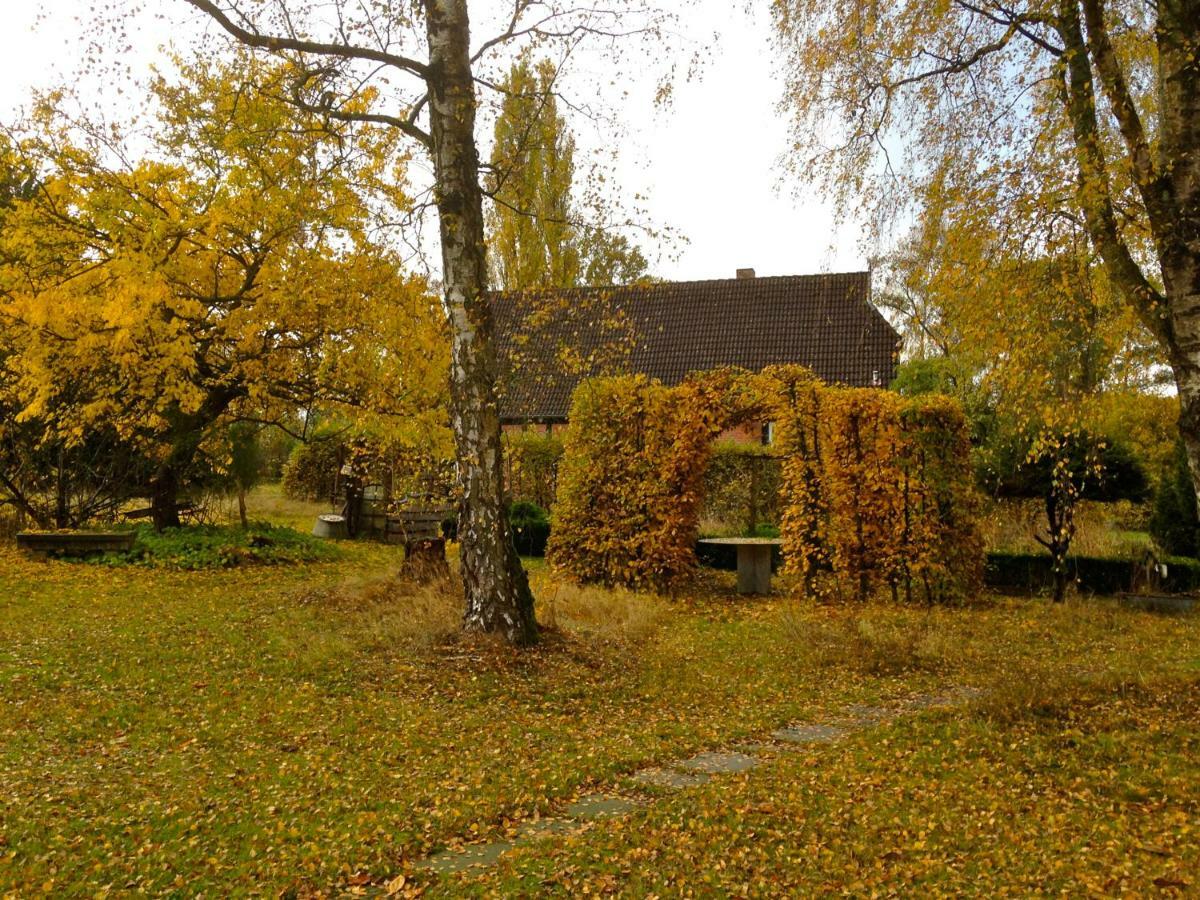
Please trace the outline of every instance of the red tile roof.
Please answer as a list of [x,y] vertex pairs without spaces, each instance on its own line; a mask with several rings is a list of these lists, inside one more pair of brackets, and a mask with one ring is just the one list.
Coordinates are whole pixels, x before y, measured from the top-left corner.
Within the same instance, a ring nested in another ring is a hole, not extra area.
[[674,282],[618,287],[500,293],[493,295],[494,326],[499,355],[501,416],[504,421],[566,421],[573,388],[586,375],[620,372],[642,373],[668,384],[677,384],[689,373],[731,365],[757,371],[771,364],[802,364],[826,381],[858,386],[887,385],[893,377],[901,338],[870,302],[870,272],[835,274]]

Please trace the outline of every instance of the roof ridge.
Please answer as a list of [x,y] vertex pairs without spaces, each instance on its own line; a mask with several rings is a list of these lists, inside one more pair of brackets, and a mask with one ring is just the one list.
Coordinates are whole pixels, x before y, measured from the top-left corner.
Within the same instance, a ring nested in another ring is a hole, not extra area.
[[743,284],[747,286],[768,281],[783,281],[813,279],[860,277],[870,278],[872,273],[869,269],[848,271],[756,276],[749,278],[739,278],[735,277],[681,280],[662,280],[614,285],[581,285],[563,288],[559,287],[538,287],[509,290],[496,289],[488,290],[488,294],[497,295],[563,293],[579,291],[630,290],[642,290],[672,287],[713,284]]

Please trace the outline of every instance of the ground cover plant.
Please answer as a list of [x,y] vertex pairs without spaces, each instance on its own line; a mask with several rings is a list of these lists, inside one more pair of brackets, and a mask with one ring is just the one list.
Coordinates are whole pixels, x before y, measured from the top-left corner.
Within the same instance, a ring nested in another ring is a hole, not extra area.
[[[849,758],[825,759],[836,795],[826,803],[813,786],[823,769],[795,765],[733,789],[798,799],[754,801],[753,831],[768,836],[761,865],[788,883],[821,887],[812,870],[789,861],[838,822],[857,784],[898,777],[918,817],[939,796],[953,808],[997,784],[997,810],[1005,813],[1002,773],[1020,770],[1025,738],[1022,730],[1048,697],[1069,705],[1099,683],[1158,693],[1173,683],[1186,699],[1200,659],[1200,625],[1195,617],[1161,618],[1100,602],[989,601],[962,609],[824,606],[780,598],[750,602],[733,600],[731,575],[713,574],[674,598],[558,585],[544,566],[530,566],[547,638],[537,650],[520,652],[458,635],[461,608],[451,596],[386,578],[399,568],[400,550],[383,545],[347,541],[340,560],[193,572],[137,567],[105,568],[0,556],[0,893],[331,894],[406,878],[405,890],[465,890],[469,885],[420,873],[414,863],[439,848],[510,835],[520,820],[555,812],[582,793],[613,785],[641,766],[762,734],[787,721],[816,720],[840,704],[882,702],[965,683],[1010,699],[962,718],[936,719],[890,733],[880,748],[865,737]],[[556,844],[475,886],[482,892],[545,877],[566,892],[583,882],[641,893],[642,885],[624,872],[627,835]],[[1131,753],[1104,782],[1144,787],[1153,769],[1171,785],[1188,738],[1178,708],[1147,702],[1139,717]],[[690,800],[711,852],[758,846],[732,818],[713,812],[723,803],[749,817],[740,793],[724,797],[716,786]],[[625,826],[680,837],[677,852],[659,847],[664,886],[698,845],[659,817],[686,813],[668,805]],[[1082,765],[1064,743],[1062,755],[1030,754],[1027,777],[1056,784]],[[862,855],[849,836],[822,851],[832,871],[850,870]],[[954,777],[917,791],[918,778],[896,767],[911,756]],[[1010,766],[980,783],[980,739]],[[863,841],[888,819],[882,807],[858,825]],[[614,866],[588,860],[606,840],[617,854]],[[1065,864],[1073,848],[1048,844],[1044,857]],[[1149,844],[1171,849],[1169,816]],[[1140,826],[1123,833],[1117,823],[1112,840],[1142,840]],[[812,830],[788,837],[802,813]],[[1164,861],[1152,877],[1176,878]]]
[[139,526],[133,549],[123,553],[92,557],[88,561],[109,565],[141,565],[185,569],[227,568],[248,565],[273,565],[336,559],[341,555],[337,546],[284,526],[278,526],[265,522],[255,522],[246,527],[227,525],[199,525],[157,531],[150,525]]

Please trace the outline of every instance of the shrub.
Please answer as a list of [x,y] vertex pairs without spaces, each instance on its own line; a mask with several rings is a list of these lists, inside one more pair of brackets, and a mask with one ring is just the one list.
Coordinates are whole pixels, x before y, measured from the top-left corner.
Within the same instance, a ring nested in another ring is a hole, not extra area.
[[527,501],[547,509],[553,504],[557,487],[558,470],[563,451],[563,441],[558,435],[528,431],[506,432],[504,439],[504,462],[506,490],[511,501]]
[[536,504],[526,501],[518,501],[509,506],[509,519],[512,530],[514,544],[519,554],[526,556],[540,557],[545,555],[550,533],[550,521],[546,510]]
[[790,569],[800,572],[810,593],[831,572],[837,585],[849,580],[858,599],[865,600],[877,584],[888,584],[894,597],[922,592],[927,603],[967,597],[980,584],[982,547],[976,520],[965,417],[952,399],[926,396],[910,402],[880,390],[829,388],[800,367],[775,367],[756,376],[725,369],[692,377],[673,389],[639,376],[584,381],[575,393],[563,460],[549,553],[551,564],[577,581],[668,588],[691,572],[696,562],[694,543],[706,469],[713,455],[713,439],[725,429],[750,419],[772,418],[778,426],[783,502],[780,533]]
[[888,585],[894,598],[910,600],[918,593],[929,603],[965,599],[979,588],[982,574],[982,541],[977,524],[978,506],[969,463],[968,425],[957,401],[941,396],[921,396],[907,401],[880,390],[827,387],[802,370],[776,369],[763,372],[775,407],[783,469],[785,507],[780,529],[789,570],[800,574],[807,594],[826,593],[830,585],[841,594],[848,582],[856,599],[864,602],[878,585]]
[[693,549],[703,477],[713,438],[723,430],[726,417],[722,399],[730,374],[716,373],[670,389],[641,375],[603,378],[583,382],[576,390],[564,450],[548,554],[552,566],[579,582],[668,590],[692,572],[696,563]]
[[755,534],[762,525],[778,525],[780,514],[780,492],[783,472],[780,461],[772,446],[736,441],[718,441],[713,448],[704,479],[704,500],[701,516],[706,523],[717,523],[740,534]]
[[1156,543],[1165,553],[1175,556],[1196,557],[1200,552],[1200,521],[1198,517],[1195,490],[1182,440],[1177,440],[1172,462],[1164,468],[1155,493],[1153,509],[1149,524],[1149,530]]
[[165,568],[191,570],[236,567],[246,565],[270,565],[320,561],[339,558],[342,552],[332,544],[289,528],[262,523],[254,523],[247,529],[230,526],[200,525],[165,529],[158,533],[149,525],[139,526],[134,548],[126,553],[89,557],[88,561],[113,566],[133,564]]
[[331,430],[319,430],[307,443],[298,443],[292,450],[283,468],[282,489],[285,496],[294,499],[313,501],[328,501],[333,497],[338,473],[347,456],[347,444],[340,432]]
[[[990,552],[986,557],[985,580],[987,585],[998,590],[1034,594],[1054,591],[1056,577],[1053,557],[1046,553]],[[1110,595],[1130,590],[1135,582],[1141,562],[1135,560],[1103,557],[1069,556],[1066,562],[1067,578],[1080,591],[1087,594]],[[1200,589],[1200,561],[1185,557],[1166,557],[1161,561],[1167,565],[1167,575],[1160,585],[1163,591],[1185,593]]]
[[319,430],[311,440],[295,447],[284,470],[283,489],[285,495],[292,498],[319,501],[340,500],[343,482],[342,469],[349,464],[362,484],[381,484],[386,498],[400,502],[410,499],[439,503],[452,502],[455,489],[453,461],[442,457],[428,447],[385,441],[369,436],[352,435],[343,428],[330,426]]

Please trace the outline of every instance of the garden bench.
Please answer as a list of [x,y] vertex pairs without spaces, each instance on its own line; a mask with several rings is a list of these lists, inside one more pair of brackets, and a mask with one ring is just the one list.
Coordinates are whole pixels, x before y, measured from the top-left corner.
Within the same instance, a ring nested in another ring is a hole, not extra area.
[[769,594],[772,571],[772,549],[781,545],[781,540],[777,538],[747,537],[702,538],[698,543],[735,546],[737,551],[737,590],[739,594]]
[[83,556],[100,553],[129,551],[133,547],[136,535],[131,532],[21,532],[16,535],[16,544],[18,548],[41,558],[53,555],[74,556]]

